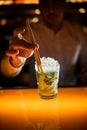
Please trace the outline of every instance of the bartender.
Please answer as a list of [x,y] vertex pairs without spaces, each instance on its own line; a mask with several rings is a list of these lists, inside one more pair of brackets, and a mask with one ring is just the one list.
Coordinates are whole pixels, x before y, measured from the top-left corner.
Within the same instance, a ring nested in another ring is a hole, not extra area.
[[[5,79],[14,80],[14,82],[19,83],[17,82],[16,82],[15,78],[20,79],[18,76],[23,77],[20,75],[23,74],[24,67],[26,71],[29,78],[28,77],[29,86],[34,87],[36,86],[36,81],[35,77],[34,64],[35,60],[33,54],[34,49],[39,48],[40,56],[43,57],[43,56],[48,57],[52,57],[60,62],[60,73],[59,86],[75,85],[82,84],[86,84],[87,82],[87,61],[85,57],[87,56],[87,40],[85,35],[80,25],[74,22],[69,19],[65,19],[65,15],[67,8],[68,8],[66,3],[65,0],[39,0],[39,6],[41,13],[41,17],[37,23],[31,23],[30,25],[33,31],[37,43],[34,46],[30,40],[30,45],[27,39],[29,36],[26,32],[26,28],[15,29],[13,32],[13,37],[9,42],[9,48],[4,55],[1,60],[1,71],[3,76],[4,74],[5,78]],[[26,34],[25,38],[22,37],[23,34]],[[23,80],[23,79],[24,78],[21,78],[21,84]]]

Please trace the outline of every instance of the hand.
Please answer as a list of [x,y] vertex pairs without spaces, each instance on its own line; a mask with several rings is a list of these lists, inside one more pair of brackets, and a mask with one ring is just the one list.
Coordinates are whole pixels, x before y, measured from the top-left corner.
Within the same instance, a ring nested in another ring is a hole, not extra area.
[[11,62],[13,66],[17,67],[21,65],[26,60],[23,60],[28,58],[33,54],[34,50],[34,49],[38,49],[39,47],[39,45],[38,44],[34,44],[30,43],[23,38],[22,35],[25,31],[25,29],[23,28],[19,28],[21,29],[15,29],[13,32],[13,37],[9,42],[9,50],[6,51],[6,55],[10,57],[11,57]]

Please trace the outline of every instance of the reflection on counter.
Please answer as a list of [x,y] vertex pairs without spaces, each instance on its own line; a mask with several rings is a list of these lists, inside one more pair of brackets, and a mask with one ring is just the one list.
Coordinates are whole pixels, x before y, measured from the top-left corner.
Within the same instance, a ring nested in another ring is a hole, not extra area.
[[87,88],[82,88],[78,87],[80,88],[59,88],[58,90],[58,94],[57,98],[49,100],[41,99],[40,98],[38,95],[37,89],[24,89],[4,90],[0,90],[0,130],[87,130]]

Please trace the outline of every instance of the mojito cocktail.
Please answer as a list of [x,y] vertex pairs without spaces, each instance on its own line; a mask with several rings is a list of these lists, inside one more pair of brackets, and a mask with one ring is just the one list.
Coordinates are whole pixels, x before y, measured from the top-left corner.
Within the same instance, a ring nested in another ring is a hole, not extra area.
[[58,91],[57,87],[58,89],[59,74],[60,65],[59,65],[58,61],[57,61],[52,58],[49,57],[45,58],[47,57],[42,57],[41,59],[41,63],[43,71],[43,73],[40,73],[38,70],[37,65],[35,65],[36,73],[37,82],[38,86],[38,92],[41,98],[49,99],[53,98],[57,96]]

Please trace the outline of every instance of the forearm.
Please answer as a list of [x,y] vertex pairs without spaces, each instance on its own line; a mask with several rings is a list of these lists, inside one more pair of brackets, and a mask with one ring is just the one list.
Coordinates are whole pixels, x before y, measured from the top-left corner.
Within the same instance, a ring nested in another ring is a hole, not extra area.
[[23,64],[19,67],[18,68],[14,67],[10,64],[10,57],[6,56],[4,56],[1,61],[1,70],[2,74],[8,77],[13,77],[19,74],[20,73],[22,68],[24,64]]

